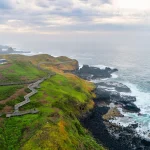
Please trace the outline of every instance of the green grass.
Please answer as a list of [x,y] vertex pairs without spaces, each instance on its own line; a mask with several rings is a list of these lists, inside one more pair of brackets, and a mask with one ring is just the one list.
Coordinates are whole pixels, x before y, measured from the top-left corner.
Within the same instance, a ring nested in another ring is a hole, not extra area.
[[[38,119],[38,115],[25,115],[27,116],[19,117],[12,117],[14,118],[5,119],[4,123],[3,124],[0,129],[0,149],[5,150],[15,150],[19,149],[20,145],[19,141],[21,140],[24,130],[26,130],[30,125],[30,129],[33,135],[34,131],[34,125],[36,124],[32,122],[34,122]],[[37,128],[36,129],[37,131]]]
[[3,100],[4,100],[14,94],[17,90],[22,88],[24,86],[20,86],[16,85],[18,86],[0,86],[0,101]]
[[14,106],[14,105],[23,101],[24,101],[24,97],[25,96],[21,95],[19,97],[13,100],[6,102],[6,105],[10,106]]
[[0,148],[6,150],[20,150],[18,149],[27,150],[59,150],[57,149],[64,150],[103,150],[104,148],[96,143],[92,137],[81,125],[77,118],[81,114],[83,110],[79,110],[81,106],[84,106],[85,111],[89,109],[87,104],[89,103],[92,96],[90,92],[93,88],[91,84],[84,81],[72,75],[73,76],[56,75],[42,83],[40,89],[38,89],[38,93],[31,98],[31,102],[20,109],[24,110],[32,108],[37,108],[41,111],[37,114],[31,115],[27,115],[20,117],[4,118],[4,122],[0,126]]
[[11,65],[8,67],[6,67],[1,69],[0,68],[1,74],[4,78],[3,80],[0,80],[0,82],[14,82],[27,81],[31,81],[42,77],[46,75],[46,73],[40,70],[35,66],[32,63],[23,61],[13,61]]
[[[18,85],[14,86],[0,86],[0,101],[4,100],[8,98],[13,95],[16,91],[24,87],[22,85],[16,86]],[[15,99],[17,100],[13,100],[9,101],[5,104],[0,104],[0,110],[2,110],[6,105],[10,106],[14,106],[16,103],[21,101],[24,100],[23,96],[19,96],[19,97]]]
[[1,110],[7,105],[4,104],[0,104],[0,110]]

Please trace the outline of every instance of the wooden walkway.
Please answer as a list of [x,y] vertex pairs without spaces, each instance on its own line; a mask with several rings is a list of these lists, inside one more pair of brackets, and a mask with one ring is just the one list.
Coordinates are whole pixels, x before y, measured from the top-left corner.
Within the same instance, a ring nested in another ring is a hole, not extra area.
[[[14,106],[14,111],[15,112],[6,114],[6,117],[10,118],[8,117],[20,116],[28,114],[34,114],[40,112],[36,109],[33,109],[25,111],[19,111],[19,108],[29,103],[30,101],[30,97],[31,97],[37,93],[39,91],[35,90],[40,87],[40,84],[49,78],[57,74],[55,73],[48,72],[48,76],[47,77],[43,77],[43,78],[29,85],[28,87],[31,91],[30,93],[24,96],[25,101],[24,99],[24,101],[19,103]],[[53,64],[55,65],[69,63],[73,61],[65,61],[67,62],[54,63],[46,62],[42,62],[38,64],[38,68],[42,70],[47,72],[48,71],[40,67],[41,64]]]
[[20,113],[19,108],[29,103],[30,101],[30,97],[31,97],[37,93],[38,91],[37,92],[36,88],[39,88],[41,83],[45,81],[46,79],[50,78],[50,77],[55,75],[55,73],[52,73],[47,76],[49,77],[45,77],[32,84],[31,83],[28,87],[31,91],[30,93],[24,96],[25,101],[24,99],[24,101],[19,103],[14,106],[14,112],[12,113],[7,114],[6,117],[20,116],[22,115],[29,114],[38,113],[38,110],[29,110],[21,112]]

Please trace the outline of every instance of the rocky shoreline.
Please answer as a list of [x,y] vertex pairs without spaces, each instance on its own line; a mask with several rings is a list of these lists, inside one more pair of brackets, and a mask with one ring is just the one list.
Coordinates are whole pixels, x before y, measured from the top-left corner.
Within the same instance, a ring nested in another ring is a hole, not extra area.
[[[97,141],[101,143],[109,149],[112,150],[150,150],[150,142],[145,139],[143,139],[137,134],[135,130],[138,126],[136,122],[132,124],[127,127],[122,127],[124,126],[114,124],[109,121],[110,119],[112,120],[116,118],[114,117],[125,117],[119,112],[118,108],[120,108],[124,111],[136,113],[140,116],[140,108],[139,108],[133,103],[136,101],[136,97],[128,95],[126,95],[131,92],[130,88],[125,85],[121,83],[116,82],[108,81],[105,82],[100,80],[100,82],[95,84],[96,86],[95,92],[96,96],[94,100],[95,104],[95,106],[92,111],[83,116],[80,120],[84,127],[88,129],[90,131]],[[113,73],[119,70],[117,69],[112,69],[107,67],[104,69],[97,68],[95,67],[91,67],[87,65],[84,65],[83,67],[78,70],[74,71],[73,73],[84,79],[88,80],[99,79],[110,78],[112,73]],[[123,95],[122,92],[127,94]]]

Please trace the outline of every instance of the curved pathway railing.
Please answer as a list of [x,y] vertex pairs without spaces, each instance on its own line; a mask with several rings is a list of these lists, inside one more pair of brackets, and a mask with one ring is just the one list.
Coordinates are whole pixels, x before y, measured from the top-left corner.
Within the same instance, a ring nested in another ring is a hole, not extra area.
[[0,83],[0,86],[6,86],[19,85],[31,84],[36,82],[37,81],[39,80],[31,80],[33,81],[20,82],[12,82],[4,83]]
[[30,97],[31,97],[37,93],[38,91],[35,89],[40,87],[38,86],[44,81],[54,75],[56,74],[54,73],[49,74],[48,76],[41,79],[34,83],[29,85],[28,87],[31,91],[32,92],[24,96],[25,101],[24,99],[24,101],[19,103],[14,106],[14,112],[12,113],[7,114],[6,117],[19,116],[27,114],[34,114],[40,112],[36,109],[33,109],[25,111],[19,111],[19,108],[29,103],[30,101]]
[[34,114],[40,112],[36,109],[33,109],[25,111],[19,111],[19,108],[29,103],[30,101],[30,97],[31,97],[37,93],[38,91],[35,89],[40,87],[38,86],[47,79],[51,77],[52,76],[56,75],[56,73],[49,72],[49,71],[44,69],[39,66],[42,64],[52,64],[56,65],[59,64],[63,64],[73,62],[71,61],[65,61],[67,62],[54,63],[46,62],[42,62],[38,64],[38,68],[44,71],[48,72],[48,76],[47,77],[43,77],[43,78],[29,85],[28,87],[31,91],[30,93],[24,96],[25,101],[24,99],[24,101],[19,103],[14,106],[14,112],[12,113],[6,114],[6,117],[21,116],[21,115],[30,114]]

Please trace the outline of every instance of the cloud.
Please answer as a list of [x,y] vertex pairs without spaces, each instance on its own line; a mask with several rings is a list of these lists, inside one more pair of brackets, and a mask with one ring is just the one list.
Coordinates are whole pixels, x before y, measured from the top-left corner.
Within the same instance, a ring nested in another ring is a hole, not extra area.
[[91,31],[91,32],[96,30],[100,31],[105,30],[110,30],[114,31],[119,30],[128,30],[132,29],[133,30],[139,27],[141,29],[149,29],[150,21],[149,22],[150,10],[150,0],[138,0],[140,1],[134,0],[29,0],[0,0],[0,31],[6,32],[10,31],[19,32],[35,32],[44,33],[49,34],[47,33],[62,31],[66,32],[75,31]]
[[0,9],[11,9],[13,6],[13,4],[11,0],[0,0]]

